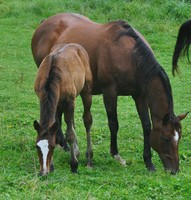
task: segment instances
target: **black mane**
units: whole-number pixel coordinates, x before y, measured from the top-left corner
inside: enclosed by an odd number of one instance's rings
[[[116,25],[123,28],[118,29],[115,34],[115,39],[116,41],[120,38],[124,36],[128,36],[133,38],[136,42],[131,58],[132,62],[136,67],[137,71],[137,76],[140,80],[142,84],[143,83],[147,86],[148,82],[155,77],[158,76],[160,77],[164,86],[166,92],[169,105],[169,112],[173,110],[173,103],[172,92],[170,82],[168,77],[165,71],[164,70],[157,61],[152,51],[148,45],[144,42],[130,25],[123,21],[118,21],[117,20]]]

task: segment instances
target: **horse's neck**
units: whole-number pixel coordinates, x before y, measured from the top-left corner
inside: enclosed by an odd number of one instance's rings
[[[152,122],[161,122],[164,116],[168,113],[169,113],[169,103],[167,94],[163,84],[159,77],[152,79],[148,85],[147,92],[148,90],[148,102],[151,115]]]

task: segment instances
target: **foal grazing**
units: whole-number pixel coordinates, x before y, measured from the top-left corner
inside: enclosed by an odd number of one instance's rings
[[[87,135],[87,150],[86,154],[87,158],[87,165],[92,166],[92,158],[93,154],[92,149],[90,132],[92,121],[92,117],[90,111],[92,100],[91,94],[92,84],[92,76],[90,68],[88,55],[82,46],[75,44],[71,44],[65,45],[61,44],[53,47],[51,53],[45,57],[40,66],[37,75],[34,88],[37,95],[40,101],[40,123],[34,120],[34,127],[38,134],[37,133],[36,145],[38,152],[40,164],[40,172],[43,176],[53,170],[52,156],[56,144],[63,146],[63,141],[61,129],[61,121],[62,111],[64,114],[64,119],[67,126],[66,131],[66,141],[70,144],[71,157],[71,161],[70,163],[72,172],[76,172],[78,165],[78,158],[79,153],[76,136],[74,122],[74,114],[75,100],[78,95],[81,95],[84,107],[83,119]]]
[[[176,43],[174,50],[172,62],[173,67],[172,68],[173,75],[175,75],[175,71],[179,72],[178,71],[178,60],[180,56],[182,51],[184,56],[186,53],[189,62],[190,62],[189,57],[189,47],[191,43],[191,20],[187,20],[189,21],[184,22],[181,26],[179,30],[179,31]]]
[[[73,42],[82,45],[88,53],[90,61],[90,65],[93,77],[93,83],[92,94],[96,95],[103,93],[103,98],[107,114],[111,137],[110,144],[110,154],[121,163],[125,164],[119,153],[117,143],[117,134],[119,128],[117,114],[117,98],[119,95],[124,96],[131,95],[134,99],[139,116],[142,124],[144,136],[144,151],[143,156],[146,167],[150,171],[156,170],[151,159],[151,147],[158,153],[164,165],[165,169],[175,174],[179,169],[178,143],[181,137],[181,126],[180,122],[187,114],[178,116],[174,115],[173,100],[170,82],[167,75],[156,59],[151,49],[146,41],[141,34],[124,21],[116,21],[103,24],[96,23],[81,15],[68,13],[63,13],[51,17],[46,20],[38,27],[33,36],[32,41],[32,53],[35,61],[38,67],[45,56],[49,54],[50,50],[54,44],[67,43]]]

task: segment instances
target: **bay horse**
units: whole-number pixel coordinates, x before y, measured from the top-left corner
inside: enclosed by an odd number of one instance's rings
[[[38,151],[40,166],[40,174],[45,175],[54,170],[54,167],[52,162],[53,152],[57,143],[63,146],[64,139],[62,135],[61,126],[61,117],[64,112],[64,119],[67,126],[66,131],[66,140],[70,146],[71,156],[70,167],[71,165],[71,171],[77,173],[79,150],[77,144],[74,122],[74,116],[75,100],[78,95],[81,95],[84,108],[83,118],[87,136],[87,150],[86,154],[87,158],[87,166],[91,167],[93,154],[91,142],[91,137],[90,133],[92,122],[92,118],[90,110],[92,101],[91,88],[92,90],[92,74],[90,68],[88,55],[84,48],[77,44],[60,44],[54,46],[49,54],[44,58],[39,67],[36,78],[34,88],[37,95],[40,101],[40,122],[34,121],[34,127],[37,132],[36,146]]]
[[[178,60],[181,55],[185,55],[186,53],[188,61],[190,62],[189,57],[189,47],[191,43],[191,20],[188,20],[185,22],[180,26],[176,42],[173,55],[172,62],[172,72],[175,77],[175,71],[178,72]]]
[[[69,43],[73,42],[82,45],[88,53],[90,61],[90,65],[93,77],[93,82],[92,95],[103,94],[103,99],[108,119],[108,123],[111,135],[110,148],[110,154],[124,166],[126,163],[119,154],[117,142],[117,133],[119,128],[117,114],[117,98],[119,95],[124,96],[131,95],[134,100],[142,124],[144,135],[144,147],[143,158],[146,166],[149,171],[155,171],[155,167],[152,162],[151,147],[158,153],[166,170],[172,173],[179,171],[179,164],[178,145],[182,134],[180,120],[186,117],[186,113],[176,117],[173,108],[173,100],[171,87],[169,79],[167,75],[154,56],[153,52],[148,44],[141,34],[126,22],[121,20],[102,24],[94,22],[82,15],[70,13],[61,13],[50,17],[40,24],[34,33],[31,44],[33,56],[37,67],[39,66],[45,56],[48,55],[53,46],[62,43]]]

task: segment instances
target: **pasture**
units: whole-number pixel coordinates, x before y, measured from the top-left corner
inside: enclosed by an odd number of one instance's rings
[[[57,0],[53,1],[37,0],[28,1],[24,0],[0,0],[0,7],[0,82],[0,164],[0,199],[86,199],[90,200],[107,199],[189,199],[191,195],[191,139],[190,132],[191,128],[190,119],[190,114],[182,121],[183,133],[179,146],[180,166],[181,171],[175,175],[171,175],[165,172],[157,154],[153,151],[153,159],[157,172],[149,173],[145,167],[142,157],[143,149],[143,137],[141,124],[134,103],[130,97],[118,97],[118,113],[119,123],[118,144],[120,153],[127,162],[127,167],[122,166],[111,157],[109,151],[110,137],[105,109],[103,104],[102,95],[94,96],[91,110],[93,116],[92,137],[94,156],[93,160],[94,168],[88,170],[85,166],[86,137],[82,117],[83,109],[81,99],[78,98],[75,112],[76,130],[80,151],[78,175],[71,174],[68,163],[70,155],[57,146],[54,155],[55,172],[43,177],[38,177],[39,163],[35,146],[36,133],[33,127],[33,121],[39,118],[39,103],[34,91],[33,87],[37,69],[33,60],[30,45],[33,32],[42,20],[54,14],[62,12],[73,12],[82,14],[97,22],[102,23],[119,19],[125,20],[142,33],[150,44],[158,61],[163,67],[169,76],[173,92],[175,113],[180,114],[191,110],[191,67],[188,63],[186,58],[182,58],[179,62],[181,72],[179,76],[173,77],[171,72],[173,51],[179,27],[183,22],[190,18],[191,1],[164,0],[162,5],[160,0],[149,1],[145,0],[126,1],[102,0],[69,1]],[[65,124],[62,129],[65,130]]]

